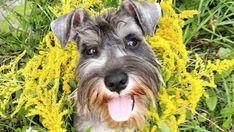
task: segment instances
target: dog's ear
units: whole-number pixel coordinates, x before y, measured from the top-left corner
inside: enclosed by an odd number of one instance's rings
[[[54,33],[58,39],[59,39],[62,46],[63,47],[65,47],[66,43],[70,40],[72,40],[76,39],[77,35],[76,27],[81,26],[85,23],[84,22],[88,20],[89,16],[86,11],[85,11],[81,8],[80,8],[70,13],[60,17],[53,21],[52,20],[51,27],[51,28]]]
[[[143,30],[145,35],[149,35],[151,36],[154,34],[156,26],[161,15],[161,9],[159,3],[142,2],[138,2],[131,0],[124,0],[121,6],[121,11],[125,11],[126,12],[135,18],[138,22]]]

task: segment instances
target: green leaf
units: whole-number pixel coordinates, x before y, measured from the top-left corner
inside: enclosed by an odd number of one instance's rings
[[[118,0],[103,0],[106,6],[107,5],[109,7],[117,7],[119,5],[120,1]]]
[[[230,116],[234,114],[234,107],[230,106],[227,106],[221,110],[220,114],[223,116]]]
[[[199,122],[205,122],[206,121],[207,113],[201,113],[198,117]]]
[[[228,70],[224,71],[220,74],[217,74],[215,75],[215,79],[216,81],[221,79],[224,78],[225,78],[232,74],[233,69],[231,68]]]
[[[214,93],[212,93],[206,101],[207,105],[210,111],[211,110],[212,111],[216,108],[217,102],[218,98],[217,100],[217,95]]]
[[[69,80],[69,85],[70,85],[72,89],[76,89],[77,88],[77,84],[76,80],[72,79]]]
[[[198,125],[182,125],[185,129],[183,130],[190,132],[190,131],[193,132],[209,132],[211,131],[207,131],[206,128],[202,127],[201,127]],[[180,130],[182,130],[181,128]]]
[[[161,128],[159,128],[161,132],[171,132],[171,131],[167,124],[165,123],[164,123],[159,127]]]
[[[222,59],[234,59],[234,49],[226,48],[220,48],[218,52],[218,56]]]
[[[197,0],[188,0],[190,1],[186,0],[182,0],[182,5],[181,3],[179,8],[182,10],[189,9],[197,9],[199,5],[199,1]]]
[[[222,125],[223,128],[226,129],[230,129],[232,125],[232,118],[228,118],[227,121],[226,119]]]
[[[25,116],[27,112],[24,108],[21,108],[18,113],[18,114],[21,118]]]
[[[29,126],[23,126],[23,128],[18,128],[13,131],[15,132],[26,132],[27,129],[29,129]]]
[[[87,128],[85,132],[90,132],[91,130],[91,128],[88,128],[88,130]]]
[[[193,119],[193,115],[191,111],[187,111],[186,114],[186,119],[191,120]]]
[[[27,4],[26,6],[23,4],[17,6],[15,6],[14,9],[16,12],[23,16],[26,15],[30,15],[32,8],[30,4]],[[24,14],[25,13],[27,14]]]
[[[3,33],[1,34],[6,33],[10,32],[9,26],[9,22],[8,24],[7,20],[3,20],[5,21],[0,21],[0,26],[1,24],[0,29],[0,33]]]

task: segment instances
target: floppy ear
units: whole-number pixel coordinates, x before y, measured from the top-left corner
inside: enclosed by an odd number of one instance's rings
[[[76,39],[77,35],[76,29],[78,26],[82,26],[84,22],[88,19],[89,16],[88,15],[83,9],[80,8],[70,13],[60,17],[53,21],[52,20],[51,27],[51,28],[54,33],[58,39],[59,39],[62,46],[63,47],[65,47],[66,43],[70,40],[72,40]]]
[[[159,3],[155,3],[145,2],[138,2],[131,0],[124,0],[121,6],[121,10],[125,11],[136,19],[139,23],[144,32],[145,35],[149,35],[151,36],[154,34],[156,26],[161,15],[161,9]]]

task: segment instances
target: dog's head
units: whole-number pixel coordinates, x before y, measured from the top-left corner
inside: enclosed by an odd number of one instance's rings
[[[80,58],[78,63],[77,72],[79,79],[77,107],[78,116],[88,117],[92,115],[98,115],[104,120],[108,122],[111,127],[123,127],[123,125],[140,128],[142,126],[142,122],[147,114],[147,110],[146,106],[149,101],[155,103],[155,101],[160,83],[161,76],[159,70],[159,65],[152,50],[144,37],[148,35],[153,35],[155,31],[156,25],[161,14],[161,10],[159,4],[155,3],[141,2],[135,2],[131,0],[124,0],[119,11],[109,11],[109,12],[95,17],[91,17],[82,9],[78,9],[71,13],[61,17],[51,23],[52,30],[61,42],[63,47],[70,40],[75,40],[78,45],[80,53]]]

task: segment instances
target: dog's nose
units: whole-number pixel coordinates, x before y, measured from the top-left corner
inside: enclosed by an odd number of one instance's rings
[[[126,73],[122,71],[113,71],[109,73],[105,76],[104,81],[104,82],[106,86],[110,91],[120,93],[120,91],[121,91],[126,88],[128,81],[128,77],[127,73]]]

